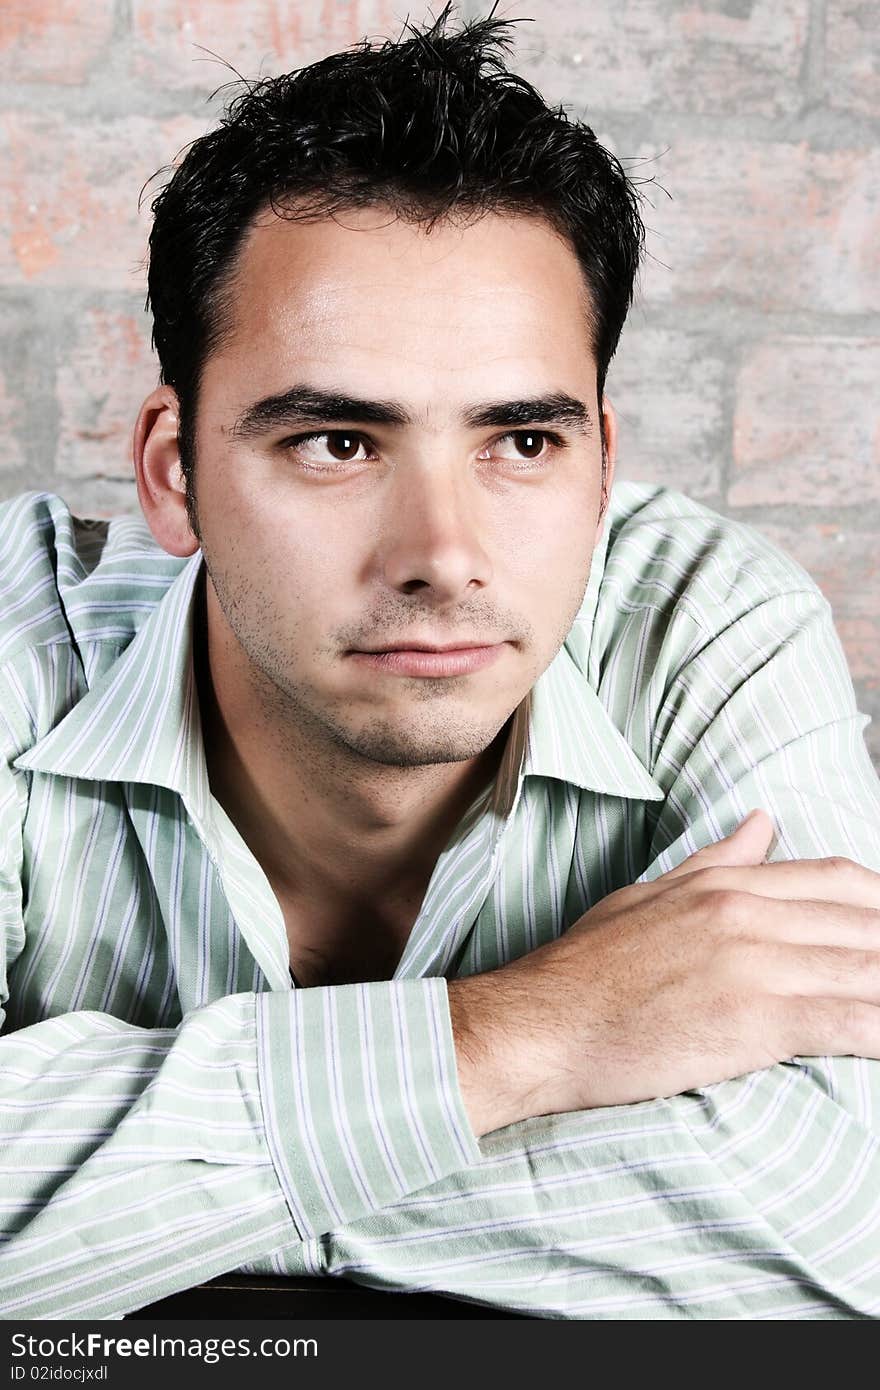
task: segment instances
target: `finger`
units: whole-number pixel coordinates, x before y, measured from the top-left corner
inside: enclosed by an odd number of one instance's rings
[[[770,864],[701,864],[690,859],[655,880],[630,885],[620,892],[640,895],[640,901],[648,901],[671,888],[679,892],[684,882],[690,887],[713,891],[738,890],[769,898],[847,903],[856,906],[880,909],[880,874],[862,865],[838,855],[823,859],[808,859],[777,862]]]
[[[741,866],[713,866],[695,869],[689,877],[693,886],[713,890],[737,890],[769,898],[848,904],[853,906],[880,910],[880,874],[850,860],[839,857],[831,857],[824,859],[810,859]]]
[[[836,1056],[849,1055],[880,1060],[880,1007],[855,999],[805,997],[792,998],[783,1012],[790,1056]]]
[[[760,944],[760,964],[764,982],[772,994],[855,1000],[880,1006],[880,950],[821,944],[807,945],[774,941]]]
[[[762,863],[770,849],[776,827],[769,815],[761,808],[757,808],[737,826],[730,834],[695,851],[679,864],[664,874],[664,878],[671,879],[687,875],[701,868],[716,865],[720,866],[755,865]]]

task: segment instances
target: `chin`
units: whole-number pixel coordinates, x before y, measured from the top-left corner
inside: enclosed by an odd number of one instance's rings
[[[485,752],[499,732],[499,725],[488,730],[444,729],[438,726],[429,731],[414,728],[402,729],[373,725],[345,738],[349,748],[370,761],[388,766],[417,767],[470,761]]]

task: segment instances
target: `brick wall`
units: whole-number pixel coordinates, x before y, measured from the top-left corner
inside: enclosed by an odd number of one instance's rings
[[[865,737],[880,768],[880,240],[877,209],[880,186],[880,5],[871,0],[521,0],[499,6],[501,18],[522,17],[513,64],[554,103],[565,102],[644,183],[649,258],[607,387],[622,424],[620,476],[663,481],[760,530],[807,567],[831,601],[863,711],[874,715]],[[0,15],[0,123],[4,216],[0,221],[0,497],[40,485],[59,491],[80,514],[139,512],[131,475],[130,436],[137,409],[158,376],[143,307],[150,190],[139,213],[138,192],[150,176],[217,119],[223,98],[205,99],[232,76],[220,58],[252,77],[298,66],[364,38],[397,35],[407,14],[419,21],[442,6],[384,0],[5,0]],[[462,15],[485,15],[490,1],[462,0]]]

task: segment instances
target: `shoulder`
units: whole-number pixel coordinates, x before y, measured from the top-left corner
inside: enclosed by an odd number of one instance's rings
[[[831,632],[831,606],[808,571],[751,525],[731,519],[674,489],[646,482],[619,480],[613,486],[605,528],[594,553],[585,596],[565,644],[595,690],[634,703],[648,683],[659,688],[706,646],[734,627],[742,644],[758,640],[768,651],[817,621]]]
[[[791,556],[778,547],[753,526],[732,519],[672,488],[624,479],[613,487],[607,525],[608,535],[597,591],[598,609],[621,617],[640,610],[651,610],[669,620],[675,614],[684,613],[700,626],[715,631],[769,601],[791,594],[805,594],[826,603],[813,577]]]
[[[89,643],[105,641],[125,645],[146,615],[160,598],[185,562],[164,552],[153,539],[143,518],[88,519],[74,516],[62,498],[49,492],[28,491],[0,504],[0,663],[4,664],[35,648],[60,644],[77,649]]]

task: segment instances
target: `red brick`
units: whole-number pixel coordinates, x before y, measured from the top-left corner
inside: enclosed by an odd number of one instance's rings
[[[239,0],[154,0],[134,6],[134,72],[139,77],[166,87],[205,87],[208,91],[237,78],[223,63],[230,64],[247,79],[274,75],[304,65],[369,38],[375,41],[400,35],[404,15],[391,0],[355,0],[351,3],[333,3],[329,0],[303,5],[281,0],[251,0],[246,6]]]
[[[616,476],[663,483],[697,497],[718,493],[723,450],[722,397],[724,366],[720,353],[705,337],[645,328],[633,322],[624,329],[620,345],[608,373],[607,393],[619,417],[619,444]]]
[[[8,147],[0,191],[9,214],[0,222],[0,284],[34,283],[57,286],[92,286],[103,289],[145,290],[145,261],[151,216],[149,204],[168,176],[161,176],[147,188],[140,213],[137,204],[142,185],[160,168],[171,163],[181,147],[204,131],[205,123],[186,116],[159,122],[134,116],[108,121],[77,121],[53,112],[34,114],[8,110],[0,115],[0,138]]]
[[[149,347],[150,316],[111,312],[94,307],[77,320],[59,353],[57,387],[59,410],[59,433],[56,469],[59,476],[74,479],[91,477],[132,479],[131,445],[133,429],[141,403],[158,382],[158,364]]]
[[[654,176],[674,201],[654,187],[643,190],[653,203],[642,210],[650,231],[648,249],[642,282],[646,300],[694,303],[722,311],[729,303],[765,311],[800,311],[853,314],[880,310],[880,239],[876,234],[880,186],[880,148],[847,149],[829,153],[813,150],[806,144],[761,143],[717,140],[680,140],[661,158],[631,167],[641,176]],[[658,155],[663,145],[630,153]]]
[[[733,478],[727,497],[731,506],[783,503],[828,508],[880,504],[880,436],[876,408],[876,391],[880,373],[880,341],[874,339],[806,338],[781,336],[758,343],[747,353],[737,379],[733,448]]]
[[[537,22],[515,26],[517,63],[513,63],[554,103],[561,101],[587,113],[596,108],[635,111],[661,106],[664,110],[701,113],[751,112],[770,116],[797,112],[803,99],[798,83],[805,52],[809,9],[808,0],[756,0],[741,14],[722,13],[718,6],[686,0],[642,0],[637,4],[584,5],[583,0],[565,0],[532,7]]]
[[[68,85],[80,84],[97,65],[112,35],[114,18],[114,0],[90,0],[86,5],[80,0],[4,0],[0,25],[0,65],[8,75],[6,80],[58,83]]]
[[[825,98],[832,107],[854,111],[870,116],[880,116],[880,6],[876,0],[827,0],[825,36]]]

